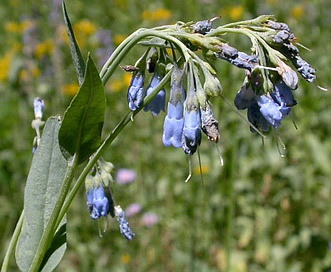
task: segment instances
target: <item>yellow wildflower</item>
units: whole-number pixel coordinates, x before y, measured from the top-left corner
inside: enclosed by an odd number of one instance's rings
[[[131,259],[130,255],[126,253],[127,254],[123,254],[121,257],[121,262],[124,264],[128,264],[129,263]]]
[[[69,96],[73,96],[78,92],[79,88],[79,87],[78,83],[68,83],[70,84],[65,84],[62,89],[63,93]]]
[[[238,6],[231,7],[229,10],[229,15],[232,20],[237,20],[242,17],[244,10],[243,6],[237,5]]]
[[[128,87],[130,84],[132,76],[133,75],[129,73],[125,73],[123,77],[123,81],[125,86]]]
[[[68,45],[69,43],[67,34],[66,29],[64,25],[60,25],[57,29],[57,35],[59,38],[59,40],[67,44]]]
[[[7,22],[4,27],[6,31],[6,32],[14,34],[20,34],[28,27],[32,24],[32,22],[28,20],[25,20],[21,22]]]
[[[292,8],[290,13],[292,17],[297,18],[295,19],[300,19],[298,18],[302,17],[304,10],[303,11],[303,6],[301,5],[296,5],[296,6]]]
[[[35,55],[37,58],[41,58],[43,56],[51,54],[51,53],[53,49],[53,41],[50,39],[48,39],[36,45],[35,50]]]
[[[40,69],[39,68],[35,66],[36,67],[32,67],[30,73],[31,71],[31,75],[35,78],[37,78],[41,73]]]
[[[123,42],[123,40],[128,36],[122,35],[116,34],[118,35],[114,35],[113,38],[114,45],[117,46],[121,43]]]
[[[153,11],[146,10],[142,12],[141,16],[142,20],[149,20],[154,22],[168,20],[171,16],[171,11],[167,9],[163,8],[159,8]]]
[[[201,165],[201,168],[200,165],[198,165],[198,166],[194,168],[194,173],[197,174],[207,174],[210,170],[209,166],[205,165]]]
[[[5,27],[6,32],[10,33],[14,33],[18,34],[21,33],[22,29],[21,24],[16,22],[8,22],[6,23],[4,29]]]
[[[80,47],[84,47],[87,37],[95,32],[96,28],[94,24],[87,20],[81,20],[73,25],[73,31],[74,31],[77,42],[78,43]]]
[[[8,76],[8,72],[10,65],[13,53],[10,51],[9,51],[1,58],[0,59],[0,82],[2,82],[6,80]]]
[[[95,25],[91,22],[87,20],[83,19],[84,20],[79,21],[73,25],[73,29],[74,33],[78,33],[82,34],[89,35],[94,33],[96,29]]]
[[[132,75],[131,73],[124,73],[123,77],[121,78],[111,80],[109,84],[110,84],[110,90],[113,92],[118,92],[127,89],[130,84]]]

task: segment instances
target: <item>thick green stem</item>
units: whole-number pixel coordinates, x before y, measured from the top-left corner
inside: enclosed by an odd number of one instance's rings
[[[140,29],[132,34],[124,40],[122,44],[116,48],[116,49],[107,61],[100,72],[100,76],[104,85],[107,84],[106,83],[117,68],[122,60],[128,53],[132,48],[134,46],[141,40],[147,37],[151,37],[155,36],[171,42],[175,44],[182,52],[185,58],[185,60],[189,60],[188,50],[184,44],[174,37],[169,33],[164,33],[159,31],[147,29]]]
[[[68,167],[60,190],[58,199],[53,209],[53,210],[43,234],[40,242],[35,256],[31,264],[29,271],[33,272],[38,271],[43,260],[44,256],[50,245],[52,241],[55,232],[58,226],[57,222],[64,202],[69,191],[71,183],[73,179],[75,171],[77,167],[77,158],[75,155],[72,160],[68,163]],[[61,221],[64,215],[60,217],[60,221]]]
[[[22,210],[20,217],[16,225],[15,230],[13,234],[12,238],[6,252],[6,254],[2,265],[1,272],[7,272],[10,264],[10,261],[12,257],[15,250],[15,247],[19,238],[19,234],[20,235],[24,219],[24,210]]]

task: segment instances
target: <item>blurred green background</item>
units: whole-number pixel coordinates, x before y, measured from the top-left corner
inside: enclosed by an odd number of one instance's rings
[[[264,142],[255,134],[250,133],[248,125],[221,99],[212,100],[215,116],[220,122],[221,141],[219,145],[225,165],[220,167],[219,154],[215,145],[203,138],[200,150],[203,174],[201,179],[197,155],[192,158],[193,176],[188,183],[183,183],[188,174],[188,161],[182,150],[164,147],[161,142],[164,113],[155,118],[148,113],[140,113],[113,144],[105,156],[117,169],[126,168],[135,170],[136,176],[132,183],[113,185],[113,191],[117,202],[124,208],[136,202],[142,208],[139,213],[127,218],[136,236],[130,243],[120,235],[116,222],[111,219],[109,229],[99,238],[99,228],[104,229],[103,223],[91,220],[85,205],[85,193],[83,187],[68,214],[68,250],[56,271],[331,271],[331,140],[331,110],[329,93],[318,89],[317,84],[330,89],[331,75],[331,2],[327,0],[299,1],[283,1],[277,0],[257,1],[167,0],[154,2],[126,0],[105,1],[69,0],[66,6],[84,57],[90,51],[100,68],[113,49],[130,33],[141,27],[150,27],[182,21],[194,21],[221,16],[213,25],[252,18],[262,14],[274,14],[279,21],[287,22],[301,44],[309,47],[311,51],[301,49],[301,54],[317,71],[317,82],[311,85],[301,79],[295,94],[298,103],[291,118],[284,119],[278,133],[285,144],[287,157],[281,158],[275,134],[270,133]],[[24,186],[32,157],[31,151],[34,132],[31,127],[33,116],[33,100],[37,95],[46,101],[44,117],[63,113],[78,87],[65,34],[60,1],[33,1],[13,0],[0,3],[0,131],[0,238],[2,259],[23,205]],[[107,106],[105,132],[110,131],[127,112],[126,93],[130,78],[120,69],[106,86]],[[225,97],[232,102],[244,79],[244,72],[220,61],[218,71]],[[143,50],[138,46],[122,64],[133,64]],[[229,38],[233,46],[249,49],[242,37]],[[146,222],[146,215],[153,215],[157,222]],[[18,270],[13,260],[12,272]]]

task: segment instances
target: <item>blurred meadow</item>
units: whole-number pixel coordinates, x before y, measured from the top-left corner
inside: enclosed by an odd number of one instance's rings
[[[298,88],[294,93],[298,103],[291,118],[285,119],[277,132],[286,146],[286,152],[282,148],[275,133],[269,132],[264,141],[256,134],[250,132],[248,124],[222,99],[213,99],[214,113],[219,122],[221,137],[219,145],[224,162],[221,168],[218,149],[204,137],[200,146],[201,172],[197,155],[192,158],[193,175],[188,184],[184,182],[188,174],[188,159],[181,149],[163,147],[161,142],[164,113],[155,118],[149,113],[141,112],[109,149],[104,157],[115,165],[114,177],[117,181],[112,188],[117,202],[127,209],[127,218],[136,237],[130,243],[122,237],[114,220],[110,220],[110,228],[99,238],[99,229],[103,230],[103,223],[91,220],[85,204],[85,191],[83,187],[69,211],[67,228],[68,250],[56,271],[253,271],[331,271],[331,116],[330,93],[319,90],[316,85],[331,89],[331,4],[330,0],[283,1],[277,0],[257,1],[249,0],[237,1],[185,0],[141,1],[123,0],[105,1],[70,0],[65,4],[84,57],[90,52],[99,68],[123,39],[138,28],[221,17],[213,25],[223,24],[238,20],[251,19],[262,14],[273,14],[280,21],[288,24],[300,43],[312,50],[300,49],[301,54],[317,71],[317,83],[310,84],[301,79]],[[0,2],[0,106],[0,253],[2,259],[23,205],[23,191],[32,156],[31,150],[34,133],[31,127],[33,116],[33,99],[38,96],[45,100],[44,118],[63,113],[78,88],[76,77],[65,32],[60,0],[34,1],[13,0]],[[107,106],[105,131],[110,131],[127,112],[126,93],[131,76],[119,69],[106,86]],[[217,67],[224,95],[231,104],[244,79],[244,72],[222,61]],[[230,43],[249,52],[249,43],[241,37],[228,36]],[[121,65],[133,64],[143,51],[138,45]],[[13,259],[11,271],[18,271]]]

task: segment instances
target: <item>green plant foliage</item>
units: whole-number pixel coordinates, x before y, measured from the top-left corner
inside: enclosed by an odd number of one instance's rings
[[[84,81],[77,94],[72,101],[65,113],[59,133],[59,141],[61,149],[65,157],[68,159],[72,156],[76,155],[79,163],[84,162],[89,156],[93,154],[100,145],[101,135],[104,120],[105,104],[105,99],[103,85],[100,79],[98,72],[92,59],[89,54],[87,61]]]
[[[28,271],[36,252],[45,227],[56,202],[66,170],[67,164],[59,149],[58,137],[58,133],[60,126],[60,122],[58,117],[50,117],[46,123],[41,141],[33,159],[31,168],[28,176],[25,190],[24,213],[24,220],[21,233],[19,239],[16,250],[16,258],[19,268],[23,271]],[[55,268],[61,260],[66,248],[66,240],[54,239],[49,251],[53,253],[44,264],[44,271],[49,271]],[[60,227],[61,232],[57,235],[64,237],[66,221],[62,220]]]
[[[62,7],[64,16],[64,20],[69,41],[70,49],[73,61],[73,62],[76,72],[79,84],[81,86],[84,80],[85,68],[85,64],[75,37],[66,9],[64,1],[62,3]]]

